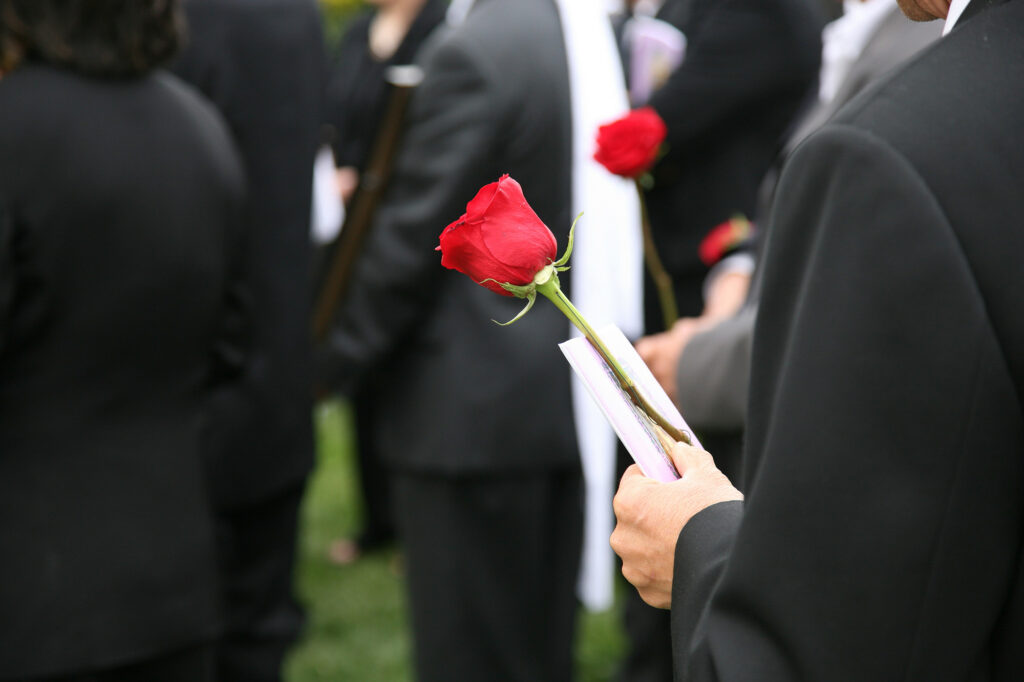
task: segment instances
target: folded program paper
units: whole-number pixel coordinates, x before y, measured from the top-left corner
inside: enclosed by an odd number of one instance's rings
[[[661,445],[653,422],[636,407],[619,385],[611,370],[597,352],[585,338],[579,337],[560,344],[560,348],[575,372],[601,410],[628,451],[645,475],[656,480],[668,482],[680,478]],[[618,360],[646,400],[671,423],[690,435],[693,445],[700,447],[700,443],[675,406],[622,332],[612,324],[598,330],[601,339]]]

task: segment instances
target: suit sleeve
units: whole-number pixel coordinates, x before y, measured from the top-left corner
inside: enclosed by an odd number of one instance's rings
[[[768,94],[790,90],[799,97],[814,78],[820,61],[820,41],[817,24],[806,9],[799,9],[795,3],[757,0],[723,0],[712,3],[685,28],[688,40],[685,60],[652,97],[650,103],[668,124],[668,142],[675,151],[697,142],[724,119],[739,115],[757,117],[759,112],[752,108]]]
[[[13,227],[4,203],[0,200],[0,353],[2,353],[5,345],[7,331],[10,325],[9,316],[9,311],[13,296],[14,285],[13,248]]]
[[[217,335],[213,348],[211,384],[215,385],[237,381],[245,370],[246,364],[251,360],[254,330],[253,319],[255,315],[251,278],[247,264],[247,255],[251,246],[248,232],[242,219],[243,203],[245,191],[240,162],[236,161],[232,166],[234,172],[229,191],[230,219],[227,242],[226,280],[223,294],[222,313]]]
[[[501,111],[508,111],[493,80],[484,74],[479,60],[473,59],[461,45],[450,41],[439,45],[424,65],[425,77],[411,101],[409,121],[389,188],[355,270],[349,290],[326,341],[318,351],[318,377],[329,388],[349,394],[362,376],[433,310],[444,272],[436,248],[442,229],[461,215],[478,188],[470,185],[485,172],[501,123]]]
[[[969,679],[974,675],[1016,572],[1022,507],[1018,488],[1021,471],[1020,405],[971,269],[941,206],[915,169],[887,143],[853,128],[833,124],[797,150],[779,188],[756,333],[747,450],[747,494],[741,521],[720,505],[701,512],[682,532],[677,547],[672,618],[676,677],[693,682],[716,680],[796,680]],[[726,561],[721,544],[733,533],[736,537]]]
[[[679,407],[690,425],[698,430],[705,429],[727,431],[742,430],[745,424],[754,322],[757,314],[757,304],[752,304],[743,308],[739,313],[708,330],[694,336],[687,344],[679,362],[677,377]]]

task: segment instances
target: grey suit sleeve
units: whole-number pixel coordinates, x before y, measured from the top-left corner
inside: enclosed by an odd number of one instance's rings
[[[424,60],[424,80],[413,95],[406,132],[390,186],[358,263],[346,298],[325,344],[318,351],[318,369],[321,381],[334,390],[351,392],[365,373],[395,346],[420,321],[430,315],[444,272],[436,248],[441,230],[462,214],[478,188],[467,184],[482,175],[506,106],[493,78],[485,76],[479,59],[474,59],[463,46],[451,40],[441,40]]]
[[[1023,447],[1018,398],[972,268],[941,206],[917,170],[887,142],[852,127],[830,124],[795,152],[779,189],[756,331],[747,448],[747,495],[732,547],[712,590],[699,580],[723,560],[703,542],[689,543],[685,528],[677,552],[672,619],[677,678],[693,682],[713,680],[802,680],[971,679],[977,671],[1017,573],[1023,501],[1019,492],[1020,456]]]
[[[745,425],[754,323],[758,305],[752,304],[744,307],[739,313],[708,330],[696,335],[690,340],[681,356],[677,372],[678,404],[688,423],[697,430],[732,431],[742,430]]]

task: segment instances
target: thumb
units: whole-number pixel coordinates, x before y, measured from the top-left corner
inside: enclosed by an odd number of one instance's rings
[[[713,457],[707,452],[698,448],[681,442],[675,441],[660,427],[656,427],[658,432],[659,440],[668,454],[676,470],[681,476],[685,476],[687,471],[691,471],[700,468],[708,467],[715,468]]]

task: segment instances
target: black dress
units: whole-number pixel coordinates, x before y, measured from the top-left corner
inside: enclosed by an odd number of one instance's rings
[[[413,63],[419,48],[434,29],[444,20],[447,4],[444,0],[427,0],[393,55],[386,59],[379,59],[371,51],[369,43],[369,30],[376,12],[367,12],[354,19],[339,46],[334,69],[327,92],[328,123],[334,128],[333,145],[336,163],[339,167],[350,166],[363,171],[387,105],[388,85],[385,79],[388,67]]]

